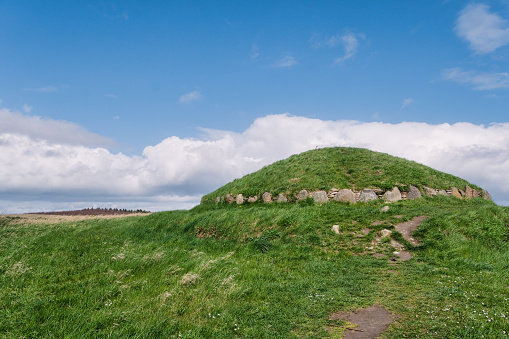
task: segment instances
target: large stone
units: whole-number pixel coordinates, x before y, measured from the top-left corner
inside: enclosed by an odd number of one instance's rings
[[[468,199],[472,199],[473,197],[473,192],[472,188],[467,185],[465,188],[465,197]]]
[[[420,192],[416,186],[410,185],[409,191],[407,194],[407,199],[412,200],[421,198],[422,196]]]
[[[335,197],[334,195],[334,200],[336,201],[343,202],[347,202],[353,204],[357,201],[355,201],[355,196],[352,190],[348,189],[343,189],[336,193]]]
[[[288,202],[288,200],[285,195],[281,194],[279,194],[277,199],[276,202],[280,203],[284,202]]]
[[[269,192],[265,192],[264,194],[263,192],[262,199],[264,203],[271,203],[272,201],[272,196]]]
[[[439,190],[437,193],[437,195],[449,196],[447,192],[448,191],[443,190]]]
[[[306,200],[309,196],[308,192],[306,191],[308,190],[301,190],[297,195],[297,201],[304,200]]]
[[[473,189],[472,192],[473,198],[478,198],[479,196],[479,192],[475,189]]]
[[[253,203],[257,201],[258,200],[258,196],[252,196],[248,198],[248,202],[251,203]]]
[[[244,200],[244,199],[242,194],[238,194],[236,197],[236,202],[238,205],[243,204]]]
[[[312,197],[314,199],[315,203],[324,203],[328,202],[328,199],[327,192],[322,190],[322,191],[313,192]]]
[[[215,204],[217,204],[221,202],[221,197],[217,196],[219,197],[216,197]]]
[[[462,199],[463,198],[459,190],[455,187],[451,187],[451,196],[455,197],[459,199]]]
[[[492,200],[492,198],[489,192],[483,189],[481,193],[482,198],[488,200]]]
[[[225,198],[225,202],[229,204],[233,203],[235,200],[235,198],[230,194],[226,194]]]
[[[437,195],[437,190],[432,188],[426,187],[424,187],[424,191],[426,195],[426,196],[431,197],[433,197]]]
[[[384,200],[388,202],[394,202],[398,201],[402,199],[401,193],[397,187],[394,187],[393,190],[385,192],[385,193],[383,196]]]
[[[359,199],[360,202],[365,202],[375,200],[379,199],[378,198],[377,194],[371,189],[363,189],[360,194]]]

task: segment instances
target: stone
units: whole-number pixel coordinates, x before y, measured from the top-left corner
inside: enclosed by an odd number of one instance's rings
[[[486,200],[492,200],[492,198],[489,192],[484,189],[483,189],[481,193],[482,198]]]
[[[475,189],[473,189],[472,192],[473,198],[478,198],[479,196],[479,192]]]
[[[276,200],[276,202],[280,203],[287,202],[288,202],[288,200],[285,195],[281,194],[279,194]]]
[[[444,190],[439,190],[437,193],[437,195],[448,196],[450,195]]]
[[[272,201],[272,196],[269,192],[265,192],[264,194],[263,192],[262,198],[264,203],[271,203]]]
[[[473,192],[472,188],[467,185],[465,188],[465,197],[468,199],[472,199],[473,197]]]
[[[215,204],[217,204],[221,202],[221,197],[217,196],[219,197],[216,197]]]
[[[390,191],[388,191],[384,193],[383,197],[386,202],[394,202],[398,201],[402,199],[402,197],[401,193],[397,187],[395,187]]]
[[[352,190],[348,189],[342,189],[334,196],[334,200],[337,201],[341,202],[345,202],[353,204],[355,204],[356,200],[355,201],[355,196]]]
[[[437,190],[432,188],[426,187],[424,187],[424,193],[429,197],[433,197],[437,195]]]
[[[226,203],[230,204],[234,202],[235,200],[235,199],[231,194],[227,194],[225,197],[225,199]]]
[[[387,229],[383,229],[381,232],[381,237],[383,238],[389,236],[391,236],[389,235],[393,232],[392,231]]]
[[[359,199],[359,201],[364,202],[375,200],[379,199],[378,198],[377,194],[371,189],[363,189],[360,194]]]
[[[258,196],[252,196],[248,198],[248,202],[251,203],[253,203],[257,201],[258,200]]]
[[[386,212],[390,210],[388,209],[390,209],[388,205],[384,206],[381,210],[382,212]]]
[[[464,196],[465,198],[465,191],[464,191],[460,189],[458,189],[458,190],[463,198]]]
[[[416,186],[410,185],[409,191],[407,194],[407,199],[412,200],[421,198],[422,196],[420,192]]]
[[[336,234],[340,234],[339,227],[339,225],[333,225],[332,227],[332,231],[336,233]]]
[[[328,202],[328,199],[327,192],[322,190],[322,191],[313,192],[312,197],[314,199],[315,203],[324,203]]]
[[[236,203],[239,205],[243,204],[244,200],[243,196],[242,194],[238,194],[236,197]]]
[[[459,199],[462,199],[463,198],[459,190],[455,187],[451,187],[451,196],[455,197]]]
[[[306,191],[308,190],[301,190],[297,195],[297,201],[304,200],[306,200],[309,196],[308,192]]]

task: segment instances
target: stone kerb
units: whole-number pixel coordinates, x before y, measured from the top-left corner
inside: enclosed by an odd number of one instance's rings
[[[366,202],[376,200],[381,196],[386,203],[394,202],[407,199],[411,200],[423,198],[421,192],[416,186],[409,185],[409,192],[401,192],[396,186],[391,190],[385,191],[366,188],[359,191],[354,191],[350,189],[331,189],[328,193],[323,190],[312,192],[305,190],[301,190],[295,197],[297,202],[311,197],[315,203],[321,204],[329,202],[330,200],[354,204],[358,202]],[[453,186],[448,190],[440,190],[427,187],[422,187],[424,194],[429,197],[434,197],[439,195],[450,196],[460,199],[464,199],[482,198],[488,200],[492,200],[491,196],[486,190],[478,191],[468,186],[466,186],[464,191]],[[247,199],[240,193],[234,196],[230,193],[220,197],[216,197],[215,204],[222,202],[229,204],[235,203],[240,205],[246,202],[253,203],[260,199],[265,203],[280,202],[288,202],[290,201],[285,194],[278,194],[276,198],[273,198],[271,193],[266,192],[259,196],[251,196]]]

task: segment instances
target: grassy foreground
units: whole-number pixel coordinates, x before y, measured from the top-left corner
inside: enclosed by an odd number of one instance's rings
[[[481,199],[463,200],[447,197],[436,197],[392,203],[388,212],[381,212],[382,202],[347,205],[333,202],[320,206],[307,201],[296,204],[262,204],[221,206],[201,205],[192,210],[156,213],[148,216],[44,225],[29,224],[16,217],[0,217],[0,335],[7,338],[96,337],[127,338],[341,338],[349,323],[329,320],[331,314],[340,310],[346,311],[379,304],[400,316],[382,336],[388,338],[504,338],[509,334],[509,209]],[[422,244],[412,249],[414,259],[390,266],[391,247],[389,241],[378,244],[378,252],[388,256],[376,259],[367,248],[383,228],[393,229],[392,225],[422,215],[429,216],[416,233]],[[340,225],[340,235],[332,232],[331,225]]]

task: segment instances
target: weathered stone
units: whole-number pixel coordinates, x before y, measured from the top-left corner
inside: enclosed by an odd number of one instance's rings
[[[314,199],[315,203],[324,203],[328,202],[328,199],[326,191],[318,191],[313,193],[312,194],[312,198]]]
[[[376,193],[371,189],[363,189],[360,194],[359,199],[359,201],[364,202],[370,201],[378,199],[378,197]]]
[[[236,197],[236,202],[238,205],[243,204],[244,200],[244,199],[242,194],[238,194]]]
[[[381,237],[383,238],[389,236],[391,236],[389,235],[393,232],[392,231],[387,229],[383,229],[381,232]]]
[[[353,204],[356,202],[354,194],[350,189],[342,189],[334,196],[334,200],[336,201],[343,202],[347,202]]]
[[[308,192],[306,191],[308,190],[301,190],[297,195],[297,201],[304,200],[308,198],[309,196]]]
[[[427,196],[429,197],[433,197],[437,195],[437,190],[432,188],[426,187],[424,187],[424,191]]]
[[[252,196],[248,198],[248,202],[251,203],[253,203],[257,201],[258,200],[258,196]]]
[[[437,195],[449,196],[449,194],[444,190],[439,190],[437,193]]]
[[[226,194],[225,199],[226,203],[230,204],[234,202],[235,200],[235,198],[230,194]]]
[[[264,194],[263,192],[262,198],[264,203],[271,203],[272,201],[272,196],[269,192],[265,192]]]
[[[339,192],[339,189],[335,188],[331,188],[331,189],[329,193],[335,192]]]
[[[216,197],[215,203],[217,204],[221,202],[221,197],[217,196],[219,197]]]
[[[388,202],[394,202],[398,201],[402,199],[401,193],[397,187],[394,187],[393,190],[385,192],[385,193],[383,196],[384,200]]]
[[[473,198],[478,198],[479,196],[479,192],[475,189],[473,189],[472,192]]]
[[[473,192],[472,188],[467,185],[465,188],[465,197],[468,199],[472,199],[473,197]]]
[[[462,199],[463,198],[459,190],[455,187],[451,187],[451,196],[455,197],[459,199]]]
[[[390,210],[388,209],[390,209],[388,205],[384,206],[381,210],[382,212],[386,212]]]
[[[381,195],[385,192],[383,190],[378,188],[374,188],[373,190],[377,195]]]
[[[481,193],[482,198],[486,200],[492,200],[492,198],[489,192],[483,189]]]
[[[463,198],[464,196],[465,198],[465,191],[464,191],[460,189],[458,189],[458,190]]]
[[[409,191],[407,194],[407,199],[412,200],[421,198],[422,196],[420,192],[416,186],[410,185],[409,190]]]
[[[336,234],[340,234],[339,227],[339,225],[333,225],[332,228],[332,232],[333,230]]]
[[[280,203],[284,202],[288,202],[288,200],[285,195],[281,194],[279,194],[277,199],[276,202]]]

